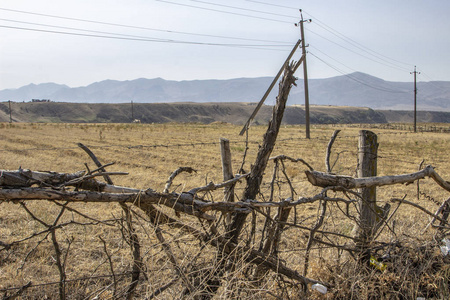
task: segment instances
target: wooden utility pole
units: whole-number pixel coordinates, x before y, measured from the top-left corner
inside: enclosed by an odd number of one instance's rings
[[[305,20],[303,18],[302,14],[302,10],[300,10],[301,19],[297,26],[300,26],[301,38],[302,43],[301,44],[303,60],[304,85],[305,97],[305,114],[306,134],[306,138],[310,140],[310,125],[309,104],[309,94],[308,83],[307,68],[306,59],[305,40],[303,23],[306,22],[311,22],[311,19]]]
[[[9,102],[9,113],[10,119],[9,123],[12,123],[12,115],[11,104],[11,100],[7,101]]]
[[[414,66],[414,72],[410,72],[410,74],[414,74],[414,132],[417,132],[417,87],[416,80],[417,74],[419,74],[421,73],[416,71],[416,66]]]

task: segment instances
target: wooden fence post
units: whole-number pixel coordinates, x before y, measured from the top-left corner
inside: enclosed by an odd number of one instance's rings
[[[227,256],[222,251],[218,251],[212,274],[205,272],[203,276],[199,277],[199,281],[202,284],[196,287],[201,291],[202,295],[199,299],[207,300],[208,299],[212,299],[221,285],[221,279],[226,270]],[[220,138],[220,146],[223,175],[223,180],[226,181],[233,178],[231,152],[229,139],[224,138]],[[224,188],[224,202],[234,202],[234,185]],[[231,217],[231,213],[228,213],[225,218],[226,226],[230,225],[232,220]]]
[[[223,180],[226,181],[230,179],[234,178],[234,176],[232,170],[231,152],[229,140],[224,138],[220,138],[221,156],[222,162],[223,176]],[[234,186],[229,187],[225,188],[224,192],[225,196],[225,201],[228,202],[234,202]]]
[[[375,234],[377,220],[376,189],[376,187],[360,188],[360,193],[362,198],[359,202],[360,213],[359,226],[356,237],[360,240],[358,243],[362,251],[362,259],[365,260],[365,256],[367,256],[366,249]],[[358,166],[357,175],[359,178],[377,176],[377,152],[378,146],[377,139],[377,135],[370,131],[362,130],[359,132],[358,155]]]

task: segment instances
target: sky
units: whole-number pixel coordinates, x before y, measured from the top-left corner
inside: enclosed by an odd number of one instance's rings
[[[139,78],[163,78],[167,80],[229,79],[233,78],[275,76],[300,36],[300,29],[294,25],[300,21],[302,11],[304,22],[308,78],[325,78],[357,72],[362,72],[390,81],[413,82],[413,66],[417,65],[417,81],[450,81],[450,1],[446,0],[304,0],[226,0],[44,0],[2,0],[0,6],[0,89],[18,88],[25,85],[51,82],[77,87],[108,79],[117,80],[131,80]],[[293,59],[298,60],[302,51],[297,51]],[[303,78],[300,68],[296,75]]]

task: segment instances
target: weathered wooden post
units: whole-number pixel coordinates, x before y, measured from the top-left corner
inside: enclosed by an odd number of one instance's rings
[[[221,278],[226,270],[225,271],[225,267],[227,262],[227,256],[222,252],[218,251],[213,273],[209,275],[206,271],[203,277],[201,277],[199,281],[203,284],[197,288],[204,294],[198,299],[204,299],[204,300],[213,298],[217,291],[220,287],[221,283]],[[225,138],[220,138],[220,145],[221,157],[223,176],[223,180],[226,181],[234,178],[232,170],[232,164],[230,144],[229,140]],[[234,202],[234,186],[224,187],[224,202]],[[231,225],[231,214],[227,214],[225,220],[227,226]]]
[[[362,259],[365,260],[369,254],[367,252],[367,247],[375,233],[377,220],[376,187],[375,186],[367,188],[361,188],[360,190],[361,198],[359,202],[360,213],[359,224],[356,236],[359,241],[357,245],[361,247],[362,253]],[[376,134],[370,131],[365,130],[361,130],[359,134],[358,153],[358,166],[357,175],[359,178],[366,177],[373,177],[377,175],[377,152],[378,146]]]
[[[226,181],[233,178],[234,176],[232,171],[231,152],[229,140],[224,138],[220,138],[221,157],[222,161],[223,179],[225,181]],[[228,202],[234,202],[234,187],[233,186],[225,188],[224,192],[225,196],[225,201]]]

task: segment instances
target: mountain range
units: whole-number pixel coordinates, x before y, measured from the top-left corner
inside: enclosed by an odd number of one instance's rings
[[[28,102],[34,99],[48,99],[53,102],[94,103],[153,103],[193,102],[202,103],[227,102],[258,102],[264,94],[273,79],[269,77],[259,77],[257,78],[242,78],[223,80],[203,80],[177,81],[165,80],[161,78],[149,79],[142,78],[128,81],[106,80],[98,82],[82,87],[72,87],[55,83],[31,84],[15,89],[0,90],[0,101]],[[413,110],[414,96],[414,87],[412,82],[391,82],[363,73],[358,72],[350,74],[322,79],[309,79],[309,86],[310,104],[323,105],[364,107],[387,110]],[[429,82],[418,82],[417,109],[428,111],[445,111],[450,112],[450,81],[431,81]],[[287,105],[304,104],[304,88],[302,79],[297,79],[297,86],[292,89]],[[278,89],[276,85],[265,103],[274,104]]]

